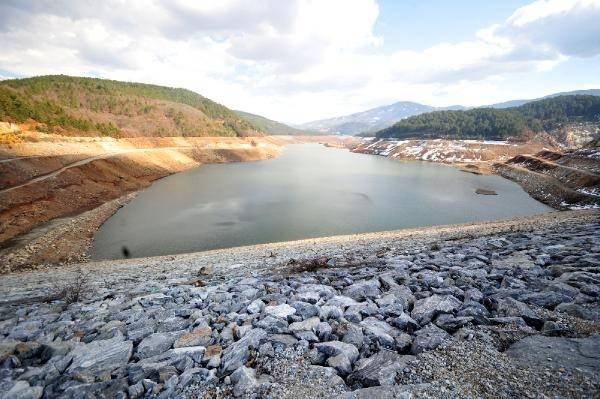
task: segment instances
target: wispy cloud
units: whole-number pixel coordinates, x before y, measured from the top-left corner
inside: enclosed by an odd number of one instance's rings
[[[573,58],[588,58],[600,55],[600,0],[539,0],[517,10],[507,19],[474,34],[470,41],[443,43],[417,51],[399,50],[387,53],[381,45],[383,39],[373,32],[380,10],[375,0],[288,1],[268,0],[257,1],[223,0],[218,2],[174,1],[73,1],[65,0],[29,2],[6,0],[0,4],[0,69],[16,75],[33,75],[55,73],[98,76],[187,87],[230,106],[290,121],[299,121],[354,111],[388,101],[410,99],[438,103],[491,102],[499,81],[514,75],[549,70]]]

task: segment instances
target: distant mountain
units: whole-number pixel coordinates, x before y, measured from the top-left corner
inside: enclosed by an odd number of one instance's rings
[[[319,134],[318,132],[302,129],[298,129],[287,125],[283,123],[272,120],[259,115],[237,110],[233,111],[238,114],[242,118],[250,122],[259,129],[270,135],[310,135]]]
[[[527,100],[523,99],[517,100],[513,100],[480,107],[484,108],[486,107],[499,109],[506,108],[517,107],[533,101],[561,96],[572,95],[585,95],[600,96],[600,89],[590,89],[588,90],[579,90],[564,92],[555,93],[550,95],[539,98]]]
[[[479,107],[467,107],[460,105],[456,105],[445,107],[435,107],[419,103],[403,101],[389,105],[383,106],[352,114],[338,117],[314,121],[299,125],[298,127],[308,129],[319,131],[324,133],[354,135],[364,133],[369,134],[388,127],[401,120],[409,117],[419,115],[427,112],[440,111],[462,111],[474,108],[492,108],[501,109],[521,106],[530,102],[559,96],[570,95],[587,95],[600,96],[600,89],[592,89],[588,90],[578,90],[574,91],[557,93],[537,99],[528,100],[524,99],[513,100]]]
[[[433,111],[438,108],[413,102],[402,101],[389,105],[379,107],[348,115],[305,123],[299,126],[301,128],[314,130],[325,133],[334,133],[351,135],[366,132],[373,132],[384,128],[390,126],[397,121],[407,117]]]

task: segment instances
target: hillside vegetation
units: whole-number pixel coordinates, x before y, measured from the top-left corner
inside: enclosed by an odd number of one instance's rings
[[[269,119],[259,115],[236,110],[235,112],[244,119],[251,122],[254,126],[268,134],[273,135],[311,135],[320,134],[313,131],[295,128],[280,122]]]
[[[571,96],[560,96],[532,102],[516,107],[502,109],[480,108],[464,111],[437,111],[410,117],[376,133],[376,137],[415,138],[445,138],[468,139],[483,139],[500,140],[525,134],[531,132],[551,131],[565,123],[576,122],[600,122],[600,97],[584,95],[575,95]]]
[[[63,76],[59,75],[0,81],[0,121],[20,123],[32,120],[38,123],[40,128],[51,132],[68,135],[100,135],[118,137],[157,136],[237,136],[260,135],[260,130],[231,110],[190,90],[146,84],[123,82],[101,79]]]

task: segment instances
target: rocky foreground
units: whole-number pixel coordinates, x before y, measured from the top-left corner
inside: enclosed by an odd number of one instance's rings
[[[270,398],[314,398],[599,397],[600,387],[600,211],[572,211],[510,221],[300,241],[170,257],[87,264],[83,272],[70,268],[0,276],[0,398],[149,398],[218,398],[235,397]]]

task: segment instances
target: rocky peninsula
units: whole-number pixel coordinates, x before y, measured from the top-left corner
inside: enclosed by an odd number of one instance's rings
[[[561,212],[503,221],[315,239],[172,256],[93,263],[2,275],[0,281],[0,398],[230,398],[431,398],[598,397],[600,361],[600,214],[599,210]]]

